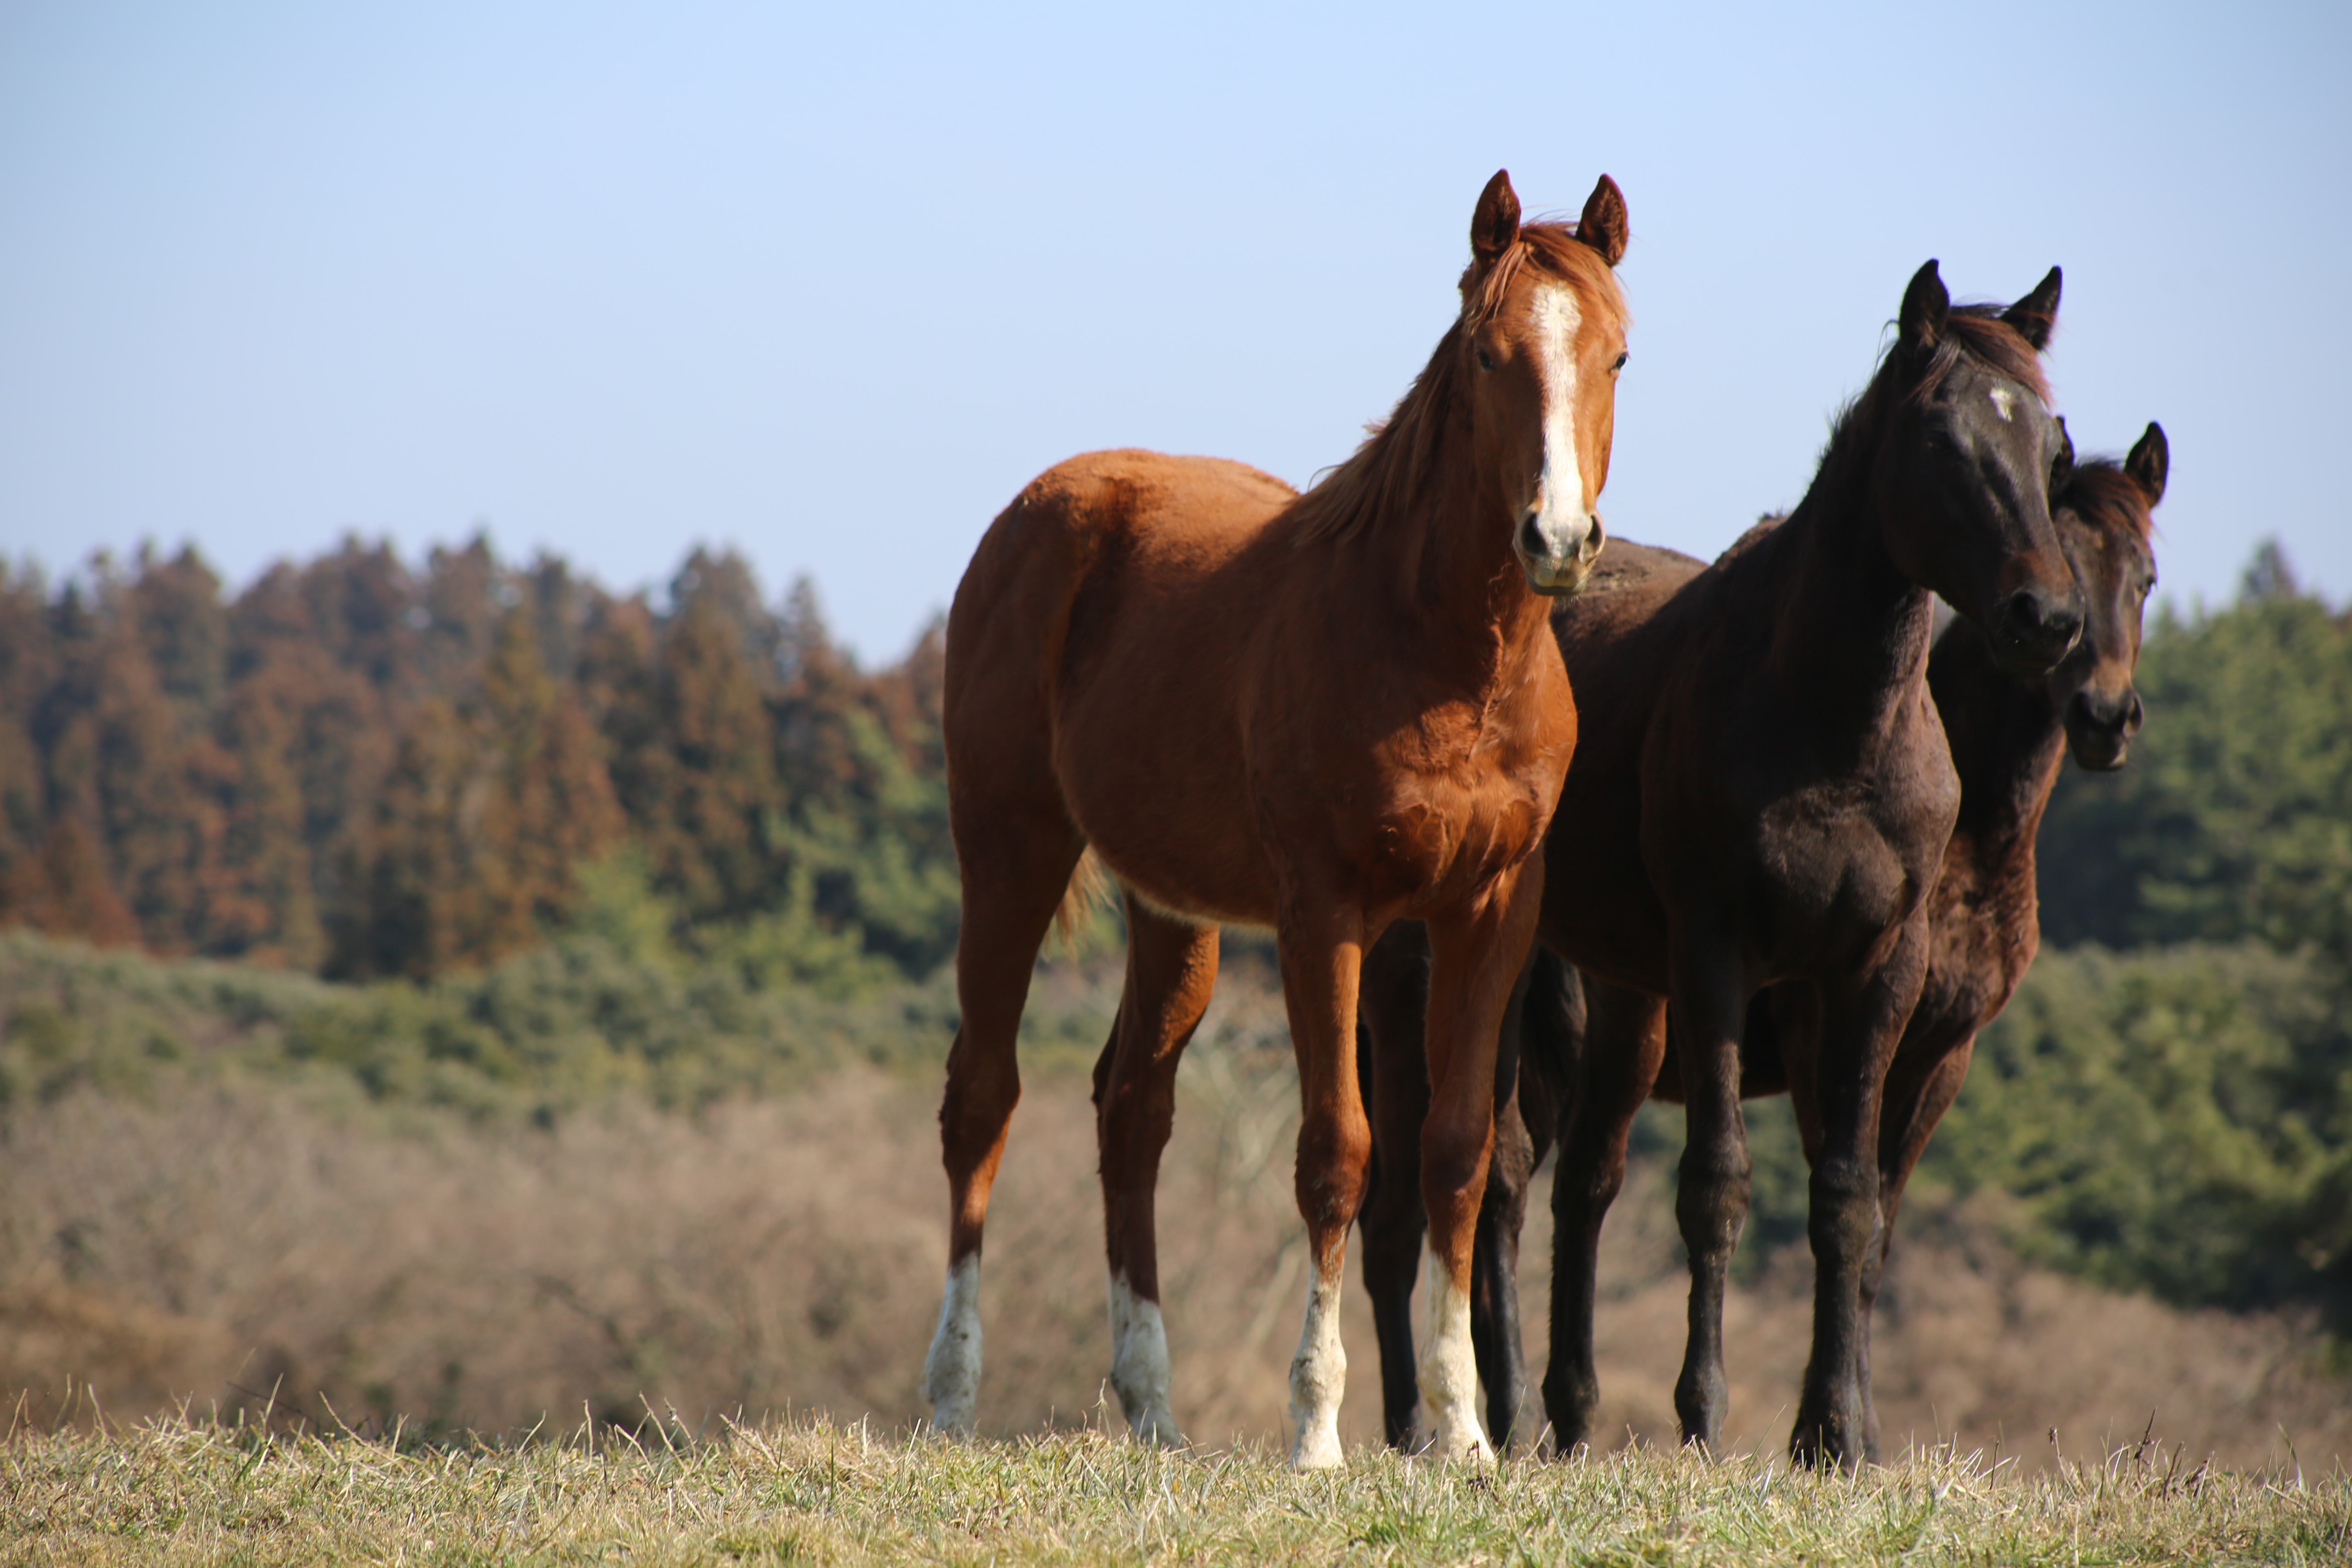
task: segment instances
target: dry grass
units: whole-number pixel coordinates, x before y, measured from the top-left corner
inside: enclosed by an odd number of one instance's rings
[[[2352,1479],[2179,1471],[2126,1449],[2105,1461],[2036,1474],[1942,1449],[1854,1479],[1790,1474],[1777,1460],[1738,1458],[1717,1463],[1642,1447],[1561,1464],[1514,1464],[1483,1476],[1369,1451],[1338,1472],[1295,1477],[1263,1446],[1168,1455],[1088,1432],[1008,1443],[894,1438],[819,1419],[728,1429],[708,1441],[670,1422],[625,1443],[585,1426],[572,1441],[420,1448],[345,1436],[267,1439],[257,1430],[168,1420],[132,1429],[25,1437],[0,1446],[0,1556],[37,1563],[2341,1563],[2352,1549]]]
[[[81,1386],[121,1420],[192,1406],[302,1429],[520,1432],[541,1421],[637,1424],[649,1407],[680,1411],[691,1430],[803,1411],[901,1429],[921,1414],[914,1390],[944,1264],[944,1191],[932,1119],[937,1083],[849,1069],[790,1100],[722,1106],[694,1119],[620,1106],[540,1129],[308,1100],[280,1085],[223,1083],[155,1104],[84,1091],[9,1119],[0,1152],[0,1385],[37,1426],[79,1410]],[[1947,1439],[2037,1467],[2152,1435],[2164,1453],[2244,1469],[2300,1460],[2320,1469],[2352,1453],[2352,1385],[2325,1374],[2315,1345],[2283,1321],[2182,1313],[2017,1268],[1965,1222],[1922,1225],[1902,1255],[1877,1342],[1876,1384],[1890,1447]],[[1162,1189],[1164,1263],[1178,1412],[1191,1437],[1217,1446],[1278,1440],[1305,1275],[1288,1173],[1297,1111],[1276,996],[1237,973],[1189,1058]],[[985,1288],[989,1359],[981,1416],[1000,1436],[1083,1426],[1097,1405],[1108,1362],[1090,1112],[1083,1079],[1066,1068],[1033,1076],[993,1206]],[[1637,1173],[1609,1227],[1601,1345],[1608,1429],[1668,1443],[1684,1285],[1657,1178]],[[1779,1451],[1802,1369],[1809,1310],[1801,1253],[1734,1298],[1728,1315],[1732,1450]],[[1377,1373],[1368,1314],[1353,1292],[1344,1327],[1355,1376],[1342,1432],[1357,1445],[1377,1440]],[[1528,1239],[1528,1321],[1540,1325],[1548,1237],[1539,1202]]]

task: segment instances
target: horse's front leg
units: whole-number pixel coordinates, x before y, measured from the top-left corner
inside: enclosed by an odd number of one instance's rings
[[[1432,1103],[1422,1138],[1422,1192],[1430,1226],[1429,1334],[1418,1369],[1431,1452],[1442,1458],[1489,1461],[1493,1453],[1475,1408],[1477,1385],[1471,1326],[1472,1276],[1478,1220],[1493,1142],[1498,1032],[1534,937],[1544,875],[1540,856],[1497,875],[1479,899],[1427,921],[1432,948],[1431,993],[1426,1033]]]
[[[1683,1068],[1687,1134],[1675,1207],[1691,1272],[1685,1355],[1674,1397],[1684,1441],[1717,1448],[1728,1397],[1723,1365],[1722,1315],[1728,1266],[1748,1213],[1750,1171],[1740,1098],[1740,1047],[1748,994],[1736,949],[1730,942],[1692,940],[1678,932],[1671,964],[1671,1017]]]
[[[1881,1239],[1879,1124],[1887,1069],[1925,979],[1929,924],[1924,909],[1907,921],[1885,962],[1850,983],[1821,984],[1822,1028],[1814,1089],[1822,1139],[1810,1180],[1809,1235],[1817,1266],[1812,1347],[1790,1450],[1798,1461],[1858,1468],[1867,1455],[1868,1419],[1864,1391],[1864,1285]]]
[[[1357,1072],[1355,1026],[1364,932],[1360,914],[1331,900],[1288,897],[1277,940],[1286,1005],[1299,1072],[1302,1111],[1295,1175],[1296,1199],[1307,1226],[1311,1274],[1301,1338],[1290,1372],[1291,1466],[1297,1469],[1328,1468],[1343,1462],[1337,1422],[1347,1371],[1339,1322],[1347,1236],[1363,1200],[1371,1140]]]

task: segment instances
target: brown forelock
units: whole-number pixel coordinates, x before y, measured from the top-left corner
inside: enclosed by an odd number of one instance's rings
[[[1578,240],[1574,226],[1549,221],[1522,225],[1517,241],[1481,274],[1475,259],[1461,279],[1464,324],[1473,327],[1485,324],[1501,310],[1518,271],[1530,262],[1550,275],[1576,285],[1587,306],[1599,301],[1622,322],[1629,315],[1614,272],[1592,247]]]
[[[2039,352],[2013,327],[2000,318],[2005,307],[1987,302],[1952,306],[1934,354],[1912,392],[1913,398],[1923,401],[1952,373],[1963,353],[2004,377],[2023,384],[2046,405],[2051,397]]]
[[[1888,351],[1868,384],[1834,419],[1823,458],[1824,469],[1840,451],[1853,449],[1849,437],[1864,437],[1896,398],[1921,404],[1968,357],[2025,386],[2046,405],[2050,395],[2038,353],[2016,330],[1997,319],[2002,306],[1975,303],[1952,307],[1927,367],[1906,386],[1903,354]]]
[[[2145,546],[2152,541],[2153,519],[2145,489],[2113,458],[2096,458],[2079,459],[2059,500],[2100,531],[2132,539]]]
[[[1623,322],[1629,316],[1614,273],[1596,252],[1577,239],[1572,226],[1554,222],[1522,225],[1518,240],[1482,270],[1475,260],[1461,279],[1462,311],[1390,416],[1374,426],[1356,452],[1311,488],[1294,507],[1297,543],[1350,538],[1412,504],[1434,463],[1462,373],[1461,338],[1464,331],[1484,324],[1501,310],[1517,274],[1528,264],[1572,284],[1585,308],[1599,303]]]

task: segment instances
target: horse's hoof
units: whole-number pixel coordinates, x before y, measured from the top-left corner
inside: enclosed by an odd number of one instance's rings
[[[1486,1470],[1496,1464],[1496,1453],[1482,1434],[1473,1433],[1469,1437],[1432,1444],[1425,1453],[1432,1460],[1450,1464],[1461,1464],[1474,1470]]]
[[[1289,1463],[1292,1469],[1299,1471],[1313,1471],[1338,1468],[1344,1463],[1344,1452],[1336,1427],[1336,1422],[1302,1426],[1292,1448]]]
[[[1171,1414],[1164,1406],[1147,1410],[1130,1422],[1131,1434],[1139,1440],[1151,1447],[1162,1448],[1181,1448],[1187,1446]]]

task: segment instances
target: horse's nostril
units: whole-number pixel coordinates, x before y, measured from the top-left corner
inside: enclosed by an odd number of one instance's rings
[[[1521,547],[1528,555],[1539,558],[1548,557],[1550,552],[1549,543],[1540,526],[1538,511],[1531,510],[1524,517],[1520,533]]]
[[[2062,600],[2053,600],[2030,589],[2011,594],[2000,605],[1993,621],[2020,653],[2047,668],[2055,664],[2078,640],[2084,622],[2080,607]]]

